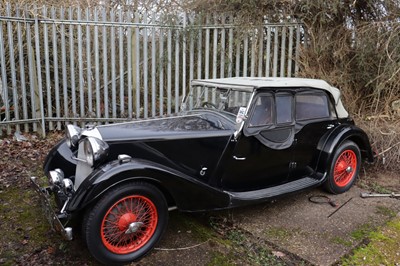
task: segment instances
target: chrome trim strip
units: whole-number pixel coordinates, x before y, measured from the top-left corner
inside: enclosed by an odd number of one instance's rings
[[[87,161],[83,159],[78,158],[74,156],[71,156],[71,159],[82,162],[85,162],[86,164]]]
[[[95,128],[86,129],[82,131],[81,135],[83,135],[89,137],[93,137],[97,138],[101,140],[103,140],[102,135],[101,137],[100,131],[96,128],[98,127],[93,127]]]

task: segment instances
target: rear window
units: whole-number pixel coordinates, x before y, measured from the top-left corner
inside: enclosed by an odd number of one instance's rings
[[[327,96],[324,94],[297,94],[295,98],[296,100],[296,120],[305,120],[314,119],[325,118],[329,117],[329,108]]]

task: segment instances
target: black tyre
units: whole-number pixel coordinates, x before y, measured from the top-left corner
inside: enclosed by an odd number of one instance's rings
[[[361,161],[361,155],[359,147],[355,143],[351,141],[344,141],[335,152],[334,156],[331,163],[327,179],[324,184],[326,189],[330,192],[334,194],[339,194],[349,190],[354,183],[359,173]]]
[[[161,192],[154,186],[148,183],[132,182],[113,188],[104,194],[98,202],[91,209],[87,210],[83,222],[83,235],[90,252],[99,262],[109,265],[116,265],[125,264],[137,260],[147,254],[161,238],[166,228],[168,220],[168,210],[165,198]]]

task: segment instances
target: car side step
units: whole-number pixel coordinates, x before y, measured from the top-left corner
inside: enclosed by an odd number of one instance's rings
[[[254,201],[271,198],[278,196],[307,188],[319,185],[322,181],[313,178],[307,177],[303,177],[305,178],[300,179],[284,184],[264,189],[251,191],[241,192],[234,192],[224,191],[231,196],[231,201],[251,201],[256,200]]]

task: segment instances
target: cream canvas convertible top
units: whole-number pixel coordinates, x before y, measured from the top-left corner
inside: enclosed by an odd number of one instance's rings
[[[193,80],[191,84],[194,86],[202,86],[223,88],[240,90],[252,92],[254,89],[261,88],[308,88],[314,88],[324,90],[333,96],[336,106],[337,113],[339,118],[344,118],[348,117],[348,113],[345,109],[341,101],[340,96],[340,90],[328,84],[326,81],[318,79],[294,78],[263,77],[233,77],[231,78],[209,79]]]

